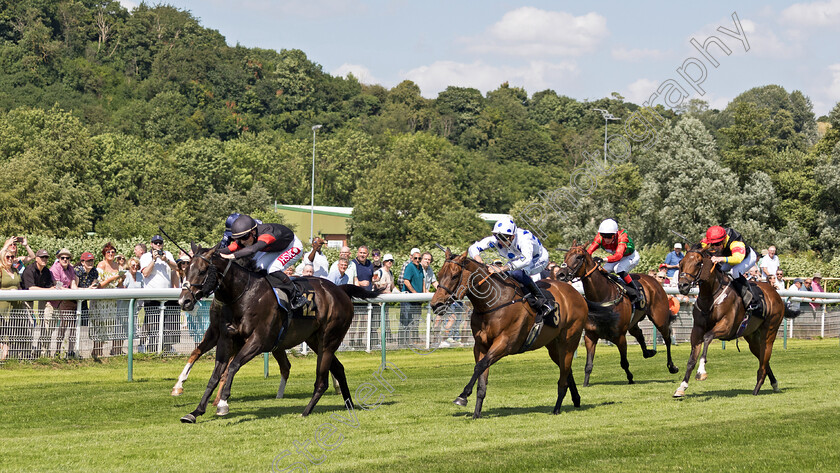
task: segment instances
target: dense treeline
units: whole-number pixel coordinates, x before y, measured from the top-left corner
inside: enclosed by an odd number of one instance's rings
[[[529,93],[505,83],[485,95],[473,88],[449,87],[434,99],[423,98],[417,85],[407,80],[390,89],[326,73],[300,50],[269,50],[228,46],[219,32],[202,26],[189,13],[169,6],[142,4],[129,13],[116,1],[10,0],[0,5],[0,160],[6,172],[0,195],[4,232],[74,237],[94,230],[99,235],[125,239],[151,234],[162,224],[181,239],[213,240],[228,213],[236,209],[272,220],[270,203],[309,204],[313,124],[322,124],[317,140],[315,200],[318,205],[354,206],[353,241],[398,249],[438,241],[459,247],[487,230],[475,212],[518,212],[539,193],[567,185],[574,169],[603,150],[603,118],[591,108],[606,109],[626,121],[639,107],[617,95],[583,103],[551,90]],[[668,244],[673,238],[669,228],[697,237],[709,223],[735,225],[757,246],[775,243],[782,250],[814,250],[825,255],[840,247],[840,147],[840,105],[818,124],[807,96],[771,84],[746,91],[720,112],[695,99],[674,110],[658,108],[657,141],[651,148],[633,147],[630,160],[616,168],[581,200],[568,219],[545,222],[549,246],[591,236],[601,218],[614,216],[642,244]],[[609,134],[622,133],[623,122],[613,122]]]

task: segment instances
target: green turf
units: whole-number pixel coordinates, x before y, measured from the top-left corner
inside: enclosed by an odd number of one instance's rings
[[[314,357],[292,358],[292,374],[284,400],[273,399],[280,375],[272,359],[270,379],[264,379],[262,358],[245,366],[235,380],[228,417],[215,417],[213,408],[194,425],[181,424],[178,419],[196,406],[212,367],[210,361],[201,361],[194,367],[184,395],[175,399],[168,394],[184,360],[139,359],[135,365],[135,382],[126,382],[125,357],[101,363],[89,362],[55,365],[7,365],[0,369],[0,471],[270,471],[275,458],[286,450],[292,453],[276,462],[276,471],[302,462],[309,471],[339,472],[356,471],[478,471],[752,471],[840,471],[840,398],[835,391],[840,348],[835,340],[790,341],[787,351],[778,342],[771,361],[783,391],[773,394],[768,381],[759,396],[752,397],[757,362],[743,345],[740,354],[730,342],[723,351],[718,341],[710,349],[708,381],[691,381],[685,400],[670,398],[683,374],[667,374],[664,353],[644,361],[637,346],[630,348],[630,362],[637,384],[628,387],[614,347],[599,345],[591,387],[581,388],[582,408],[574,409],[568,395],[561,416],[550,415],[556,396],[557,371],[544,350],[506,358],[492,368],[483,419],[471,420],[475,394],[466,409],[452,404],[472,372],[472,350],[439,350],[426,356],[407,351],[388,354],[407,379],[385,374],[395,392],[384,391],[373,375],[380,362],[379,354],[341,353],[352,389],[366,382],[380,386],[381,404],[373,410],[355,410],[356,427],[349,425],[349,415],[331,389],[308,418],[300,417],[314,383]],[[675,363],[684,371],[689,346],[675,347]],[[573,363],[579,384],[583,382],[583,357]],[[310,460],[295,450],[309,441]],[[315,445],[318,435],[323,444],[333,445],[329,451]]]

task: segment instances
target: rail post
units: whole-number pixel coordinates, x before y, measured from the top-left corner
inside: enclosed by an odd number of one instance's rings
[[[82,348],[81,345],[81,327],[82,305],[82,301],[78,299],[77,303],[76,316],[76,338],[75,336],[78,353],[77,351],[76,356],[81,359]],[[73,341],[68,339],[68,353],[69,351],[69,347]],[[72,332],[68,333],[68,337],[72,337]],[[90,325],[90,320],[88,322]]]
[[[157,349],[157,353],[162,355],[163,349],[163,342],[164,320],[164,301],[160,301],[159,310],[158,332]]]
[[[381,367],[384,369],[386,365],[386,329],[385,329],[387,322],[387,304],[384,302],[382,302],[380,312],[380,328],[381,350]]]
[[[135,330],[135,311],[136,299],[130,299],[128,309],[129,312],[127,322],[128,324],[127,343],[128,341],[127,354],[128,359],[127,364],[127,379],[129,382],[133,381],[133,354]]]

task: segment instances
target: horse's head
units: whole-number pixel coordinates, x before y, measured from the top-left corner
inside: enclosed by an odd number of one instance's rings
[[[558,275],[558,280],[569,282],[576,278],[583,278],[591,267],[595,267],[595,263],[591,256],[583,245],[577,245],[576,239],[572,245],[572,247],[568,250],[560,267],[560,271]]]
[[[687,251],[679,264],[679,270],[680,274],[678,282],[678,288],[680,293],[687,296],[691,288],[702,281],[706,281],[711,273],[712,267],[710,256],[698,243]]]
[[[218,246],[208,249],[204,249],[192,243],[191,248],[193,256],[183,270],[183,278],[182,289],[179,299],[179,304],[184,311],[191,311],[195,306],[196,302],[204,297],[212,294],[219,286],[221,282],[218,269],[212,261],[214,257],[218,257]]]
[[[436,314],[444,314],[451,303],[463,298],[466,292],[466,283],[464,277],[472,273],[467,268],[467,264],[470,260],[467,256],[466,252],[460,255],[456,256],[452,254],[449,248],[445,248],[445,260],[437,275],[438,283],[438,288],[435,292],[431,303],[431,307]]]

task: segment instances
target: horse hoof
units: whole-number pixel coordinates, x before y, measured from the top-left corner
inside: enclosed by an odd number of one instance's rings
[[[679,389],[673,394],[673,398],[680,398],[684,397],[685,393],[685,391],[681,389]]]
[[[707,373],[697,373],[695,377],[697,379],[695,380],[703,381],[707,379],[708,377]]]
[[[464,398],[460,396],[459,396],[452,402],[455,402],[453,403],[462,407],[466,407],[467,405],[467,399]]]
[[[777,393],[781,392],[781,391],[777,383],[773,383],[775,384],[771,384],[773,391],[773,392]]]
[[[183,388],[173,388],[173,390],[171,392],[171,396],[172,396],[176,397],[181,395],[183,392]]]
[[[675,374],[679,372],[679,368],[678,368],[675,366],[670,366],[668,369],[671,374]]]
[[[229,406],[221,406],[217,408],[216,415],[219,416],[223,416],[228,414],[229,412]]]
[[[179,420],[183,423],[194,424],[196,421],[196,417],[192,414],[188,414],[184,416]]]
[[[630,379],[629,381],[628,379],[628,384],[630,385],[635,384],[634,380]]]
[[[654,350],[648,350],[643,353],[643,356],[645,359],[650,358],[656,355],[658,351]]]

